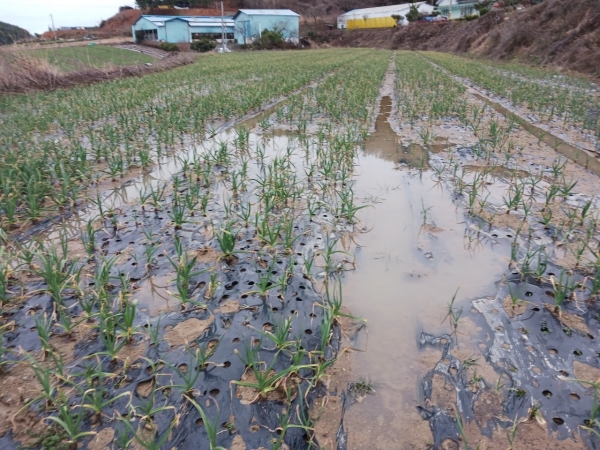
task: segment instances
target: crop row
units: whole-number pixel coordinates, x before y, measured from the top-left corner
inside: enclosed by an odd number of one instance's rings
[[[564,125],[579,127],[592,132],[600,137],[600,117],[597,112],[599,108],[599,99],[585,92],[555,85],[545,85],[523,77],[515,77],[497,70],[497,69],[474,60],[447,54],[428,52],[423,55],[458,76],[469,79],[477,85],[499,96],[506,98],[515,105],[527,107],[535,113],[550,120],[557,120],[562,121]]]
[[[338,228],[353,226],[357,209],[352,189],[355,157],[374,104],[391,53],[376,52],[359,59],[304,93],[297,94],[259,125],[259,136],[240,126],[232,133],[208,139],[180,158],[182,170],[167,183],[142,187],[139,203],[116,210],[99,209],[99,216],[83,225],[77,242],[69,242],[63,233],[55,242],[16,244],[6,240],[0,248],[0,301],[14,313],[14,328],[3,329],[1,369],[8,374],[18,367],[29,367],[40,387],[22,406],[35,409],[71,447],[86,443],[94,433],[113,428],[115,445],[122,449],[135,445],[150,449],[192,445],[211,450],[230,446],[236,434],[270,448],[281,449],[304,437],[313,448],[314,417],[309,414],[310,392],[327,377],[325,371],[335,360],[335,330],[343,315],[337,275],[348,257],[337,249]],[[167,271],[169,277],[164,295],[178,305],[166,315],[148,314],[148,297],[140,294]],[[171,349],[165,337],[186,320],[210,321],[210,330]],[[315,108],[318,101],[321,120],[311,121],[305,133],[298,129],[282,140],[274,131],[283,124],[276,118],[286,116],[296,125],[307,117],[299,111]],[[69,361],[56,343],[82,335],[96,335],[93,346],[80,345],[76,361]],[[280,395],[277,411],[249,427],[251,414],[242,408],[271,401],[273,395]],[[145,348],[143,357],[130,361],[121,354],[134,346]],[[225,313],[220,309],[235,296],[240,312]],[[323,277],[325,292],[318,296],[311,286],[315,277]],[[15,352],[7,342],[29,344],[28,351]],[[19,337],[28,333],[36,337],[36,345]],[[146,393],[135,388],[141,380],[149,386]],[[227,391],[215,387],[218,380],[229,384]],[[50,302],[43,310],[28,307]],[[360,112],[351,112],[360,101],[363,107]],[[45,359],[35,357],[38,348]]]
[[[27,222],[35,222],[45,215],[72,207],[89,186],[95,185],[103,178],[117,179],[125,176],[133,168],[148,168],[166,154],[203,139],[216,121],[238,117],[284,95],[288,94],[354,60],[357,56],[347,51],[334,53],[317,52],[311,57],[286,53],[270,55],[258,61],[245,55],[230,55],[223,59],[215,58],[204,59],[192,66],[139,79],[130,79],[62,92],[12,97],[3,100],[0,139],[2,146],[0,157],[0,207],[3,229],[9,229]]]
[[[566,74],[542,67],[536,67],[512,61],[498,61],[486,59],[474,59],[480,64],[494,68],[509,76],[528,78],[530,81],[534,81],[578,89],[588,91],[593,91],[597,90],[597,85],[591,82],[585,77],[574,74]]]
[[[396,88],[400,93],[397,98],[399,111],[403,118],[412,124],[418,119],[426,118],[430,121],[434,121],[444,117],[453,116],[460,116],[464,122],[468,112],[468,107],[465,94],[466,89],[463,85],[434,67],[422,58],[411,52],[398,52],[396,59]]]
[[[448,157],[435,159],[431,161],[432,176],[440,182],[450,183],[456,196],[462,201],[469,216],[486,224],[489,233],[499,223],[508,221],[514,229],[509,266],[523,277],[543,278],[550,260],[556,257],[557,248],[565,249],[572,267],[596,280],[600,272],[600,242],[597,204],[592,196],[577,193],[578,180],[569,175],[568,161],[538,141],[538,152],[549,151],[555,158],[536,172],[530,169],[538,167],[537,160],[523,159],[523,143],[530,137],[511,118],[500,115],[476,98],[469,98],[463,86],[446,73],[431,65],[424,59],[412,53],[398,53],[396,79],[398,110],[402,123],[415,128],[423,145],[429,147],[439,142],[440,125],[462,128],[461,134],[471,134],[471,145],[462,151],[468,155],[468,164],[450,148]],[[580,287],[594,297],[600,292],[600,283],[596,282],[582,286],[574,286],[568,267],[551,282],[557,309]],[[453,56],[434,55],[436,61],[452,60]],[[412,86],[419,86],[418,93],[413,92]]]

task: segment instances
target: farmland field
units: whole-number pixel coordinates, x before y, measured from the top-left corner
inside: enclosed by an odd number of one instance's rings
[[[28,51],[28,54],[48,61],[49,63],[63,71],[69,71],[91,66],[100,68],[109,65],[123,66],[156,62],[156,58],[132,51],[109,46],[86,46],[84,47],[76,47],[54,48]]]
[[[293,52],[258,52],[215,55],[172,71],[73,89],[0,98],[0,305],[0,447],[163,449],[265,449],[594,448],[599,445],[600,313],[599,177],[600,101],[597,86],[588,80],[521,65],[481,61],[446,54],[340,49]]]

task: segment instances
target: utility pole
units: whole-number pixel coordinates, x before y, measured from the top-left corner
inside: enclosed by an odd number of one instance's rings
[[[222,53],[226,53],[230,51],[227,46],[226,39],[226,31],[224,15],[224,10],[223,1],[221,1],[221,10],[222,16],[221,14],[222,22],[222,44],[221,51]]]
[[[53,18],[52,14],[50,14],[51,21],[53,33],[54,33],[54,40],[56,41],[57,39],[56,34],[56,30],[54,25]]]

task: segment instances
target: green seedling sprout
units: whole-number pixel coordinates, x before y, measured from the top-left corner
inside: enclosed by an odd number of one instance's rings
[[[153,417],[159,413],[172,410],[174,411],[177,409],[173,406],[157,406],[155,401],[157,389],[156,384],[153,383],[148,397],[139,401],[136,407],[132,406],[131,410],[134,415],[140,417],[140,421],[150,425],[153,424]],[[157,368],[152,363],[151,367]],[[133,434],[135,433],[132,428]]]
[[[600,429],[600,403],[598,400],[598,390],[600,389],[600,385],[597,381],[595,382],[590,381],[581,379],[570,379],[569,381],[579,382],[580,383],[592,387],[594,392],[593,397],[592,405],[590,411],[590,418],[584,421],[585,425],[581,425],[581,428],[599,437],[600,437],[600,432],[598,432],[597,428]]]
[[[40,248],[36,253],[36,257],[39,263],[39,267],[35,273],[44,280],[47,286],[46,290],[52,297],[57,304],[63,304],[63,300],[62,295],[65,289],[70,286],[71,279],[78,269],[77,268],[76,262],[69,262],[63,247],[63,256],[59,255],[56,247],[53,243],[49,248]]]
[[[58,416],[50,416],[45,420],[50,420],[54,422],[64,430],[68,436],[68,442],[69,450],[75,450],[79,447],[77,441],[82,438],[88,436],[93,436],[97,433],[92,431],[86,432],[81,430],[81,427],[83,418],[81,413],[72,411],[63,393],[61,391],[57,403]]]
[[[58,319],[56,325],[63,329],[64,334],[71,337],[76,327],[82,323],[88,320],[88,317],[84,317],[74,321],[71,315],[68,307],[64,305],[56,305],[56,315]]]
[[[576,284],[575,280],[570,278],[568,274],[563,270],[562,270],[559,276],[558,281],[554,276],[550,275],[550,281],[553,287],[555,304],[555,312],[559,314],[562,309],[562,305],[564,301],[569,300],[574,293]]]
[[[271,248],[275,248],[275,247],[280,240],[280,236],[283,230],[284,225],[283,221],[279,221],[274,225],[272,225],[269,219],[269,215],[265,214],[259,222],[258,217],[258,212],[256,215],[257,233],[258,237]]]
[[[100,308],[100,324],[99,328],[100,330],[99,337],[106,350],[97,354],[105,354],[110,357],[113,362],[116,359],[117,355],[127,342],[126,339],[122,339],[118,331],[119,325],[118,317],[106,308]]]
[[[145,329],[146,333],[152,344],[156,346],[159,345],[160,325],[161,320],[163,315],[159,315],[156,320],[156,324],[151,323],[150,319],[147,319],[147,323]]]
[[[180,384],[174,384],[173,387],[177,387],[181,389],[182,395],[188,395],[192,393],[194,386],[203,370],[196,358],[197,354],[190,353],[190,360],[189,364],[183,364],[179,366],[175,366],[166,361],[163,360],[163,363],[172,369],[179,377],[183,382]]]
[[[117,449],[122,450],[127,450],[131,444],[134,439],[130,429],[125,426],[115,426],[116,431],[115,432],[114,444]]]
[[[8,324],[4,324],[6,325],[0,326],[0,375],[4,372],[5,367],[13,363],[14,362],[6,359],[5,360],[5,356],[14,353],[10,348],[4,346],[4,335]]]
[[[167,212],[167,215],[171,220],[175,229],[178,230],[182,228],[182,225],[188,222],[186,219],[186,207],[184,204],[180,204],[179,201],[174,201],[171,207],[171,212]],[[192,209],[192,210],[194,204],[192,201]]]
[[[12,420],[23,411],[39,400],[44,400],[44,406],[46,410],[50,410],[56,406],[56,395],[55,378],[49,366],[41,364],[37,361],[29,354],[23,351],[22,353],[33,372],[35,377],[41,388],[39,395],[28,402],[19,410],[13,415]]]
[[[53,351],[50,341],[51,335],[52,335],[53,321],[52,317],[47,315],[47,312],[42,315],[38,315],[35,317],[36,329],[45,355],[47,355]]]
[[[468,441],[463,424],[463,423],[458,413],[456,411],[455,416],[456,422],[458,427],[461,439],[463,441],[465,450],[471,450],[471,448],[469,445]],[[479,450],[480,449],[480,445],[479,443],[475,449],[475,450]]]
[[[110,280],[115,278],[111,276],[111,270],[118,258],[118,255],[116,255],[111,258],[107,259],[103,258],[101,262],[96,264],[95,273],[95,286],[96,291],[103,294],[103,296],[107,296],[111,286]]]
[[[513,425],[505,430],[506,432],[507,439],[509,443],[509,450],[513,450],[517,432],[519,423],[518,418],[516,415],[513,421]]]
[[[343,292],[342,280],[338,276],[336,286],[330,288],[330,279],[327,279],[325,283],[325,301],[323,308],[330,311],[333,323],[338,323],[342,317],[362,322],[366,322],[366,319],[346,313],[342,312]]]
[[[248,403],[252,403],[260,398],[264,398],[269,393],[276,389],[291,375],[299,370],[311,367],[309,366],[291,366],[278,372],[273,371],[278,357],[273,357],[272,361],[268,364],[261,361],[253,361],[249,366],[257,382],[235,380],[231,382],[239,386],[251,388],[256,390],[256,396]]]
[[[140,428],[137,432],[135,431],[127,418],[121,418],[122,421],[128,429],[129,431],[140,446],[147,450],[161,450],[169,439],[171,435],[171,432],[178,422],[177,418],[171,421],[168,428],[165,430],[159,439],[156,435],[157,431],[155,425],[151,425],[152,430],[151,435],[146,438],[141,435],[144,433],[144,428]]]
[[[216,237],[222,252],[223,253],[222,258],[226,261],[230,260],[235,257],[235,246],[239,230],[234,230],[234,226],[232,221],[227,221],[223,227],[217,230],[213,224],[213,229],[215,229],[215,237]]]
[[[177,261],[172,258],[165,251],[165,254],[175,271],[176,275],[175,283],[176,282],[177,293],[168,292],[175,297],[184,305],[191,302],[190,297],[193,291],[190,288],[191,279],[207,271],[206,270],[194,271],[197,259],[197,255],[190,259],[189,254],[183,250],[183,249],[180,239],[176,236],[175,243],[175,249],[178,256]]]
[[[198,412],[199,413],[208,436],[210,450],[226,450],[225,448],[217,445],[217,439],[219,420],[219,415],[218,413],[213,421],[210,421],[203,408],[190,396],[185,395],[186,400],[191,403]]]
[[[325,248],[316,252],[316,255],[320,255],[323,259],[324,263],[323,267],[328,277],[332,273],[342,270],[342,264],[334,260],[333,256],[337,254],[344,254],[350,256],[347,252],[340,250],[336,250],[337,244],[339,239],[336,237],[331,237],[328,235],[325,241]]]
[[[88,257],[88,261],[92,259],[94,255],[96,248],[95,238],[96,230],[93,225],[93,220],[87,220],[86,225],[85,234],[83,231],[81,234],[81,240],[85,250]]]
[[[128,406],[131,401],[131,391],[123,392],[115,396],[111,396],[105,387],[105,380],[117,377],[115,373],[109,373],[102,371],[100,360],[97,356],[97,365],[95,369],[91,368],[86,372],[85,387],[81,388],[83,397],[81,407],[88,410],[92,413],[92,423],[96,424],[101,422],[103,409],[109,406],[119,399],[129,397]]]
[[[511,301],[511,305],[513,313],[515,312],[517,307],[522,303],[522,301],[519,297],[518,293],[514,292],[512,286],[511,288],[511,283],[508,283],[509,294]]]
[[[287,318],[276,320],[273,326],[273,331],[265,330],[259,330],[255,328],[258,331],[265,337],[271,341],[276,346],[271,350],[281,350],[295,346],[297,341],[293,340],[287,340],[292,328],[293,317],[291,316]]]
[[[466,359],[462,362],[462,366],[461,370],[467,370],[472,367],[480,364],[477,363],[478,359],[479,358],[475,358],[474,355],[472,355]]]
[[[257,345],[253,345],[253,340],[250,340],[250,342],[244,340],[244,347],[243,353],[242,355],[237,349],[233,351],[240,359],[244,364],[246,368],[251,367],[254,363],[258,361],[259,355],[260,346],[263,341],[259,341]]]
[[[217,280],[218,274],[217,272],[213,271],[210,276],[210,280],[207,286],[206,293],[205,291],[204,297],[205,299],[210,300],[214,295],[214,294],[220,285],[220,282]]]
[[[423,218],[422,226],[428,225],[427,224],[427,217],[429,212],[433,207],[431,206],[427,208],[425,206],[423,198],[422,199],[422,209],[421,214]]]
[[[313,442],[314,436],[315,425],[319,418],[320,418],[321,414],[315,417],[311,415],[308,407],[306,407],[305,400],[305,396],[308,392],[308,389],[305,395],[302,395],[299,388],[299,392],[298,393],[299,403],[296,407],[296,416],[299,423],[297,427],[303,429],[309,437],[308,442],[310,446],[315,446],[315,443]]]
[[[262,271],[259,269],[257,269],[258,274],[258,282],[254,285],[258,288],[245,293],[247,295],[258,294],[262,299],[266,299],[270,290],[274,288],[281,287],[285,286],[285,278],[283,277],[278,280],[272,280],[271,276],[274,270],[276,262],[276,258],[273,258],[268,268]]]
[[[451,327],[453,330],[453,334],[457,332],[458,325],[463,311],[462,307],[457,310],[454,307],[454,303],[456,299],[459,289],[458,287],[447,307],[448,308],[448,312],[442,321],[442,323],[447,319],[449,319]]]
[[[193,356],[196,362],[196,365],[199,370],[205,370],[209,364],[217,365],[216,363],[208,361],[216,351],[221,341],[217,341],[214,345],[212,344],[203,344],[198,346],[195,351],[189,350]]]
[[[135,334],[137,334],[137,326],[134,325],[136,314],[137,304],[137,300],[124,300],[124,304],[121,313],[121,320],[119,324],[119,327],[121,330],[120,336],[124,338],[126,342],[131,342]]]
[[[325,355],[329,346],[330,341],[333,333],[333,320],[332,313],[330,309],[325,308],[323,314],[323,319],[320,330],[321,340],[320,350],[323,355]]]

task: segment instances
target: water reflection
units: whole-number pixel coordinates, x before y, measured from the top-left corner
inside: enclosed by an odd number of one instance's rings
[[[414,143],[407,145],[401,145],[398,137],[390,125],[389,120],[392,108],[391,98],[386,96],[381,99],[380,109],[380,113],[376,121],[375,131],[366,139],[364,153],[401,165],[405,165],[414,168],[426,169],[430,167],[428,161],[429,157],[428,150]]]

